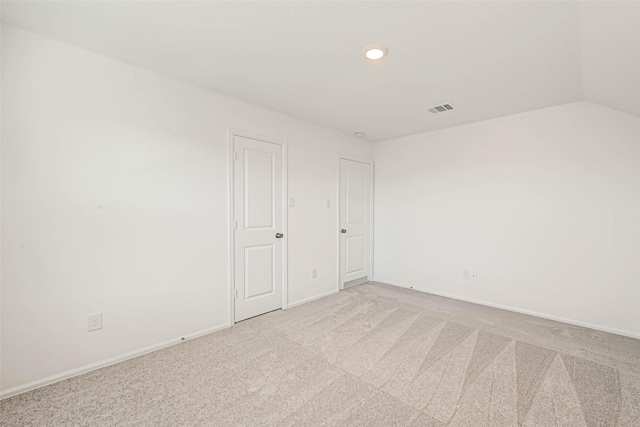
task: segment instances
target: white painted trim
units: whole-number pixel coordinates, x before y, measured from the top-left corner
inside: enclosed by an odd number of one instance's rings
[[[360,158],[352,155],[343,153],[339,153],[338,156],[339,160],[340,158],[344,159],[362,163],[372,165],[374,160],[370,159]]]
[[[234,134],[233,130],[229,129],[228,142],[228,169],[227,173],[228,183],[228,193],[227,197],[228,209],[228,267],[229,289],[229,316],[228,323],[232,326],[235,322],[235,260],[235,231],[234,223],[235,219],[234,210],[234,163],[235,159]]]
[[[219,331],[230,327],[230,324],[226,323],[220,325],[178,337],[129,352],[77,368],[73,369],[41,379],[8,389],[0,392],[0,399],[4,399],[55,383],[121,362],[168,347],[179,344],[183,342]]]
[[[337,228],[335,231],[337,236],[336,238],[337,244],[337,263],[336,292],[338,292],[342,289],[341,278],[341,245],[340,238],[341,238],[339,230],[341,226],[341,202],[340,198],[341,192],[341,183],[340,179],[341,171],[341,166],[340,161],[343,156],[339,154],[337,157],[337,161],[336,166],[337,166],[336,195],[336,201],[335,205],[336,209],[335,214],[336,212]]]
[[[310,302],[326,297],[332,295],[336,294],[340,291],[336,290],[332,290],[328,292],[323,294],[314,296],[292,303],[290,303],[288,307],[291,308]]]
[[[372,281],[374,264],[374,224],[374,192],[375,188],[374,171],[374,161],[370,159],[366,159],[360,158],[346,154],[338,154],[337,159],[337,198],[336,202],[337,210],[337,219],[338,229],[341,227],[340,222],[341,218],[340,214],[341,210],[341,160],[349,160],[369,165],[371,178],[370,185],[370,229],[369,266],[368,281]],[[337,275],[337,291],[344,290],[341,274],[341,247],[340,240],[341,236],[339,230],[337,234],[337,264],[338,268]]]
[[[372,159],[370,166],[371,170],[371,188],[370,207],[371,211],[370,232],[370,274],[367,281],[372,282],[374,275],[374,227],[375,216],[374,211],[375,203],[374,205],[375,195],[375,164]]]
[[[289,307],[288,300],[288,219],[288,158],[288,143],[285,141],[280,144],[282,147],[282,163],[283,167],[282,171],[283,189],[282,209],[283,215],[283,232],[284,236],[283,243],[283,272],[282,276],[283,280],[282,287],[282,309],[285,310]]]
[[[283,194],[282,201],[283,223],[283,229],[284,239],[282,239],[283,246],[282,287],[282,309],[289,308],[288,299],[288,141],[281,139],[266,136],[252,132],[234,129],[229,129],[229,139],[228,141],[229,151],[228,182],[229,180],[228,195],[228,245],[229,293],[230,301],[229,322],[231,325],[235,324],[235,237],[234,229],[235,213],[234,187],[235,167],[234,154],[235,150],[234,141],[234,137],[237,136],[273,144],[280,145],[282,149],[282,182]]]
[[[544,313],[499,304],[491,303],[486,301],[463,297],[456,295],[436,291],[421,289],[414,286],[399,283],[384,279],[372,279],[373,282],[414,290],[425,293],[480,305],[504,310],[517,313],[538,317],[544,319],[560,322],[572,325],[591,329],[623,336],[631,338],[640,339],[640,334],[635,333],[628,331],[603,326],[561,317]]]

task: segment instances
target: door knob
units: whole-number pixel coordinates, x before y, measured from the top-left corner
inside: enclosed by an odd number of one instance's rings
[[[345,229],[341,229],[341,233],[344,233],[342,234],[347,233],[347,230]]]
[[[281,233],[277,233],[276,232],[275,237],[279,239],[283,237],[283,234]]]

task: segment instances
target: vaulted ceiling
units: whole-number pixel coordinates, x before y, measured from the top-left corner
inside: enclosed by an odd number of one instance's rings
[[[640,3],[514,2],[173,2],[15,1],[2,3],[2,19],[5,23],[238,98],[243,99],[350,134],[361,130],[371,142],[586,99],[640,116]],[[367,61],[361,50],[372,42],[388,47],[389,55],[378,62]],[[457,109],[443,114],[430,114],[424,108],[451,102]]]

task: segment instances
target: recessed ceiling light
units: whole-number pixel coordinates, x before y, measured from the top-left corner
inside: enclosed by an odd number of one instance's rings
[[[382,46],[373,45],[369,45],[364,48],[364,52],[366,57],[371,60],[378,60],[382,58],[388,54],[388,49]]]
[[[362,132],[356,132],[353,134],[357,137],[365,137],[366,135],[366,133]]]

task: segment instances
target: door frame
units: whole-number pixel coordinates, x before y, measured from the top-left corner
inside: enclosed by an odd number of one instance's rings
[[[282,139],[265,136],[257,133],[233,129],[229,129],[228,152],[228,245],[229,260],[228,265],[229,287],[229,300],[230,304],[229,319],[229,324],[232,325],[236,324],[235,317],[235,235],[234,229],[235,213],[235,161],[234,157],[235,147],[234,140],[236,136],[242,137],[281,146],[282,158],[282,187],[283,191],[282,198],[283,228],[282,251],[282,309],[288,308],[288,198],[288,178],[287,141]]]
[[[338,154],[337,159],[337,209],[336,213],[337,223],[337,237],[336,241],[337,245],[337,290],[338,292],[344,289],[344,284],[342,283],[341,276],[342,261],[341,240],[340,228],[341,214],[341,160],[348,160],[369,165],[371,175],[370,188],[370,199],[369,203],[370,215],[370,227],[369,231],[370,235],[369,262],[370,273],[369,274],[369,282],[373,277],[373,261],[374,253],[373,249],[374,231],[374,213],[373,209],[374,203],[374,164],[373,160],[369,159],[360,158],[346,154]]]

